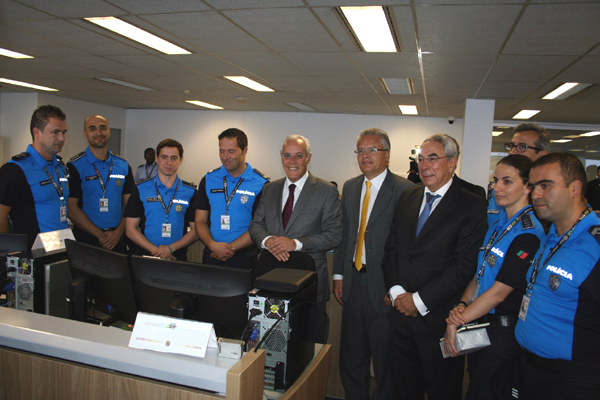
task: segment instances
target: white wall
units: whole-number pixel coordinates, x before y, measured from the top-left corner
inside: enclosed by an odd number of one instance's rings
[[[27,146],[32,142],[29,126],[32,112],[37,108],[37,99],[38,95],[35,93],[0,93],[0,134],[3,139],[3,162],[9,161],[12,156],[25,151]]]
[[[281,142],[288,134],[302,134],[311,141],[313,155],[309,170],[315,175],[324,179],[337,181],[340,188],[345,180],[360,174],[354,153],[357,134],[362,130],[371,127],[377,127],[387,132],[392,142],[391,170],[405,177],[409,167],[409,151],[433,133],[446,133],[454,137],[462,144],[462,119],[450,126],[445,118],[438,118],[302,113],[202,111],[151,110],[127,110],[127,156],[133,168],[143,162],[143,150],[148,147],[155,147],[163,138],[172,138],[181,142],[184,148],[184,161],[180,170],[180,177],[198,184],[206,172],[220,166],[217,135],[224,130],[231,127],[242,129],[249,137],[249,149],[246,161],[273,179],[283,177],[279,152]]]

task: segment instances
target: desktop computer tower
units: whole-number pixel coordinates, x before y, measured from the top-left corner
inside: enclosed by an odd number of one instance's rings
[[[259,329],[259,340],[263,343],[259,346],[265,350],[265,389],[284,391],[292,385],[310,362],[314,356],[315,341],[310,329],[309,321],[314,310],[314,302],[316,298],[317,282],[313,283],[295,293],[279,293],[265,290],[255,289],[249,294],[249,316],[258,311],[262,312],[251,319]]]
[[[7,268],[15,268],[15,271],[9,272],[8,277],[14,278],[15,286],[15,309],[33,312],[34,310],[34,282],[33,269],[34,261],[28,257],[14,256],[7,256]]]

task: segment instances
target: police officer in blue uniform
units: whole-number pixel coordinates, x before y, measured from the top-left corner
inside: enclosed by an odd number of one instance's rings
[[[0,232],[27,233],[30,247],[33,243],[38,233],[59,230],[68,228],[67,215],[67,199],[69,195],[68,171],[57,154],[62,150],[67,130],[66,116],[59,107],[49,105],[44,105],[35,110],[31,118],[30,129],[32,140],[26,151],[14,157],[0,168]]]
[[[198,236],[206,246],[203,255],[203,263],[251,269],[256,265],[258,252],[248,233],[248,228],[259,199],[263,186],[268,182],[268,178],[244,161],[248,150],[247,138],[244,132],[236,128],[230,128],[221,133],[218,137],[219,141],[219,154],[222,164],[220,168],[211,171],[204,176],[200,184],[194,205],[196,209],[195,221]]]
[[[531,261],[540,244],[540,239],[544,237],[544,231],[540,222],[535,216],[529,201],[528,177],[533,161],[524,155],[509,155],[498,162],[494,175],[495,189],[494,194],[497,202],[506,210],[498,215],[494,225],[490,226],[478,255],[478,272],[468,286],[456,307],[450,313],[444,343],[445,351],[453,356],[459,355],[454,345],[458,326],[474,321],[491,323],[487,330],[492,345],[467,356],[470,382],[466,398],[472,400],[494,399],[492,391],[492,375],[506,359],[510,359],[517,354],[519,346],[514,337],[514,330],[516,323],[521,299],[525,291],[525,276]]]
[[[126,254],[127,249],[125,243],[125,220],[122,216],[124,207],[135,185],[131,168],[125,159],[113,154],[107,147],[110,136],[110,128],[106,119],[98,115],[92,115],[85,120],[83,134],[89,144],[88,148],[84,151],[71,158],[67,165],[70,171],[70,195],[68,199],[68,216],[74,224],[73,232],[76,240]]]
[[[522,300],[515,334],[518,342],[523,348],[519,362],[520,387],[519,399],[600,399],[600,219],[587,208],[585,200],[586,173],[583,166],[576,156],[566,153],[555,153],[543,157],[536,161],[530,173],[530,184],[533,188],[532,201],[538,216],[553,223],[535,256],[527,275],[527,288]]]
[[[505,148],[510,154],[521,154],[528,157],[534,162],[539,158],[549,153],[550,149],[550,138],[548,133],[545,128],[533,123],[522,123],[515,128],[515,132],[511,142],[505,144]],[[503,212],[503,207],[497,204],[493,192],[493,182],[488,189],[488,227],[493,225],[497,221],[497,217]]]
[[[165,139],[159,143],[156,150],[158,169],[157,175],[139,183],[132,193],[125,210],[127,236],[135,244],[133,253],[140,255],[150,255],[166,259],[187,260],[187,247],[195,242],[198,238],[195,231],[193,222],[194,214],[192,205],[196,187],[192,184],[181,180],[176,173],[183,160],[183,148],[180,143],[172,139]]]

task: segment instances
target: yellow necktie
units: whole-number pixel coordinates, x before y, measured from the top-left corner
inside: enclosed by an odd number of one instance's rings
[[[355,257],[355,266],[359,272],[363,268],[362,259],[363,249],[365,230],[366,230],[367,218],[370,196],[370,192],[371,182],[366,181],[366,190],[364,198],[362,204],[361,217],[359,231],[357,241]]]

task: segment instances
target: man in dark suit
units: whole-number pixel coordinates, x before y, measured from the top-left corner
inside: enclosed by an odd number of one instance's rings
[[[318,278],[317,301],[319,310],[326,317],[325,305],[330,292],[326,256],[327,251],[339,245],[342,231],[340,202],[337,188],[331,183],[315,177],[307,171],[311,159],[310,144],[308,139],[300,135],[289,135],[282,144],[281,156],[286,178],[277,180],[264,186],[259,205],[249,227],[249,232],[252,239],[260,248],[267,250],[281,261],[288,261],[290,251],[300,251],[308,253],[315,261]],[[328,323],[325,317],[325,323],[318,325],[321,329],[316,339],[321,343],[326,343],[328,338]]]
[[[382,129],[370,128],[360,133],[357,142],[357,159],[359,167],[363,174],[349,180],[344,185],[342,200],[342,243],[334,250],[333,273],[333,291],[336,298],[343,306],[340,351],[340,375],[346,394],[346,400],[368,400],[370,392],[370,362],[372,356],[377,386],[370,399],[390,399],[392,394],[389,351],[389,307],[383,302],[386,293],[381,266],[385,243],[398,199],[404,190],[413,186],[412,182],[388,171],[391,145],[388,136]]]
[[[448,135],[437,134],[427,138],[421,146],[419,158],[420,175],[424,185],[405,190],[398,203],[385,247],[385,254],[382,266],[386,287],[395,307],[390,311],[392,371],[395,399],[422,399],[426,391],[429,400],[462,398],[462,381],[465,357],[443,359],[439,344],[439,340],[445,332],[445,320],[450,310],[459,299],[466,286],[475,274],[478,249],[482,244],[487,227],[486,220],[486,203],[483,198],[461,187],[452,176],[457,165],[458,149]]]

